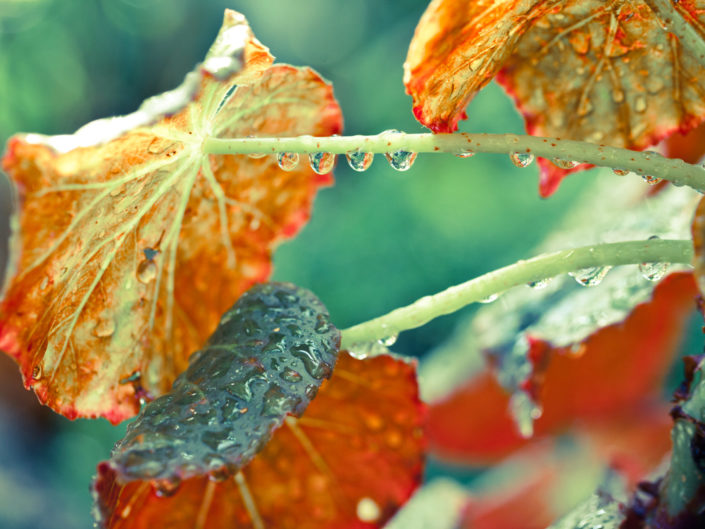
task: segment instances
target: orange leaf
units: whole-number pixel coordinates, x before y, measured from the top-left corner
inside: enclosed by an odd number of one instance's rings
[[[292,172],[282,172],[271,158],[256,159],[244,156],[206,156],[200,151],[204,136],[237,137],[252,135],[330,135],[341,131],[342,119],[330,85],[310,69],[271,64],[274,57],[253,36],[243,16],[228,9],[219,34],[204,62],[175,90],[148,100],[132,115],[93,122],[71,136],[19,135],[10,140],[2,165],[18,187],[20,210],[14,221],[12,271],[0,310],[0,346],[19,362],[26,386],[34,389],[40,400],[70,418],[103,416],[115,423],[135,414],[141,398],[163,394],[187,364],[187,355],[202,345],[226,309],[252,284],[265,280],[270,274],[272,249],[277,242],[295,234],[308,217],[315,189],[332,181],[330,175],[319,176],[303,164]]]
[[[418,398],[414,366],[388,355],[360,361],[342,353],[331,379],[325,383],[300,419],[290,417],[249,465],[236,475],[197,476],[187,479],[175,490],[165,491],[162,483],[123,477],[109,462],[99,465],[95,493],[103,527],[114,529],[146,529],[154,527],[191,528],[261,527],[294,528],[369,528],[382,526],[409,497],[421,480],[424,443],[422,433],[423,408]]]
[[[625,411],[638,409],[644,403],[655,399],[678,346],[683,326],[693,308],[695,287],[691,273],[677,273],[669,276],[656,287],[651,300],[636,307],[624,321],[598,330],[592,334],[577,348],[554,347],[546,341],[533,341],[529,355],[535,365],[526,385],[543,408],[541,417],[535,421],[534,430],[536,436],[558,434],[579,420],[597,424],[622,415]],[[485,372],[468,382],[445,399],[431,404],[428,433],[432,450],[447,458],[474,464],[489,463],[501,458],[527,443],[517,432],[508,410],[510,397],[489,372]]]
[[[691,2],[666,2],[661,0],[615,1],[581,0],[433,0],[421,19],[409,48],[404,79],[407,92],[413,97],[414,113],[420,122],[437,132],[454,132],[469,100],[495,76],[513,98],[524,117],[529,134],[583,140],[639,150],[656,143],[676,130],[688,131],[705,118],[705,77],[702,64],[704,43],[701,29],[705,19],[705,13]],[[541,159],[540,193],[544,196],[551,195],[567,172]]]

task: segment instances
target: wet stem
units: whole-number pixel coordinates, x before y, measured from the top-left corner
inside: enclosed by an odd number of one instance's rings
[[[670,181],[677,185],[686,185],[705,194],[705,169],[698,165],[689,164],[679,159],[671,159],[650,151],[642,152],[579,141],[510,134],[476,134],[464,133],[442,134],[411,134],[389,131],[377,135],[367,136],[344,136],[322,137],[303,136],[286,138],[245,138],[231,139],[205,138],[202,148],[206,154],[308,153],[325,152],[336,154],[344,154],[353,152],[386,153],[401,151],[420,153],[484,153],[519,154],[596,165]]]
[[[349,348],[354,344],[379,340],[396,335],[400,332],[422,326],[436,317],[452,313],[472,303],[482,301],[513,287],[541,281],[554,276],[587,268],[659,262],[677,264],[689,264],[693,260],[692,240],[670,240],[650,239],[646,241],[630,241],[592,245],[543,254],[527,260],[523,260],[454,286],[433,295],[423,297],[411,304],[394,310],[384,315],[343,330],[342,347]]]

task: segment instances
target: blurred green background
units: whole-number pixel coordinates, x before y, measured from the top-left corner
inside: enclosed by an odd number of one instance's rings
[[[410,100],[402,86],[402,66],[414,28],[427,3],[423,0],[374,1],[370,0],[0,0],[0,142],[16,132],[70,133],[89,120],[133,111],[144,98],[176,86],[207,50],[219,27],[225,7],[244,12],[258,37],[281,62],[312,66],[332,82],[344,113],[346,134],[370,134],[391,128],[412,132],[424,130],[412,117]],[[339,327],[349,326],[526,256],[574,200],[590,176],[570,177],[549,201],[538,199],[536,168],[516,169],[505,156],[480,155],[464,160],[448,155],[421,155],[410,172],[396,173],[379,155],[369,171],[357,174],[341,162],[336,171],[337,184],[319,193],[311,222],[295,240],[283,244],[275,255],[275,277],[309,287],[323,299]],[[15,364],[3,356],[0,362],[0,528],[86,528],[91,527],[89,481],[98,461],[107,457],[111,446],[124,433],[124,426],[113,428],[104,421],[68,421],[39,406],[33,394],[23,391]],[[491,84],[472,102],[460,130],[476,132],[523,132],[522,122],[501,89]],[[393,350],[419,357],[450,334],[458,314],[401,335]],[[0,190],[0,259],[5,260],[10,190],[4,178]]]

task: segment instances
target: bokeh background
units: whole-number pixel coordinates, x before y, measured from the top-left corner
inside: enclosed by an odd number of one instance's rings
[[[226,6],[245,13],[258,37],[281,62],[311,66],[332,82],[344,113],[346,134],[369,134],[392,128],[413,132],[424,130],[412,117],[411,102],[402,85],[402,66],[414,28],[427,3],[423,0],[228,0],[0,0],[0,144],[15,132],[70,133],[89,120],[133,111],[143,99],[176,86],[207,50],[218,29]],[[396,173],[380,156],[366,173],[354,173],[342,162],[336,170],[336,185],[319,193],[311,221],[296,239],[282,245],[275,255],[275,278],[308,286],[324,300],[339,328],[349,326],[526,256],[567,211],[590,178],[589,172],[569,178],[549,201],[537,197],[537,168],[517,169],[504,156],[480,155],[465,160],[448,155],[421,155],[410,172]],[[0,358],[0,528],[91,528],[89,483],[97,462],[106,458],[113,443],[124,434],[124,426],[113,427],[104,421],[67,421],[37,404],[34,395],[23,390],[16,365],[2,354]],[[460,130],[476,132],[523,132],[522,122],[503,91],[493,83],[473,101]],[[402,334],[393,350],[419,357],[450,335],[458,314]],[[4,177],[0,179],[0,263],[6,259],[10,189]]]

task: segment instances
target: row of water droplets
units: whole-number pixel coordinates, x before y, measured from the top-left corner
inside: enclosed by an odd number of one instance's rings
[[[384,154],[391,167],[398,171],[406,171],[412,167],[418,153],[400,149]],[[332,171],[336,161],[337,155],[329,152],[315,152],[308,155],[310,166],[315,173],[326,174]],[[349,167],[358,172],[366,171],[371,165],[374,159],[374,153],[359,150],[354,150],[345,154]],[[278,166],[285,171],[292,171],[298,168],[300,163],[300,155],[295,152],[281,152],[276,154]],[[392,135],[401,134],[400,131],[391,129],[380,134],[383,135]],[[252,158],[260,158],[267,155],[262,153],[254,153],[249,155]]]

